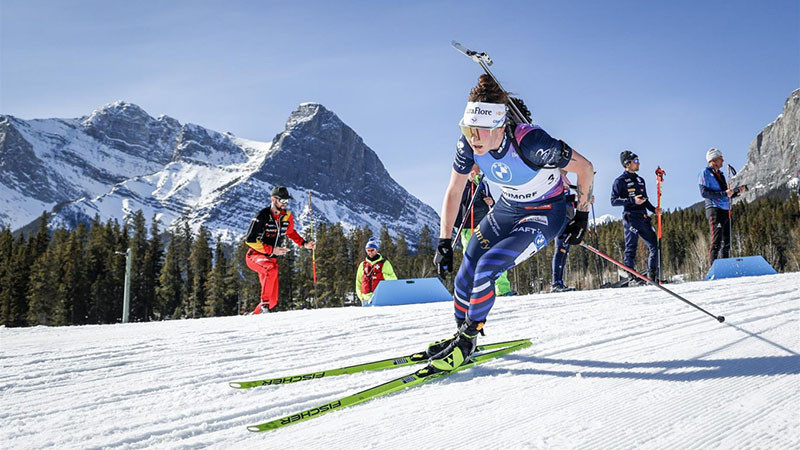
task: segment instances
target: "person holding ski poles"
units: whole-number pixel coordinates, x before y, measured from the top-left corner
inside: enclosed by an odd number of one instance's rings
[[[484,218],[494,204],[494,200],[491,193],[490,188],[482,174],[478,165],[474,164],[468,176],[468,182],[464,189],[462,196],[458,215],[454,224],[454,229],[461,229],[461,235],[456,237],[461,241],[462,252],[465,252],[476,225]],[[495,292],[497,296],[511,295],[511,290],[510,283],[507,276],[507,272],[503,272],[495,283]],[[474,203],[471,202],[474,196],[477,196]]]
[[[658,247],[657,236],[647,211],[658,214],[662,211],[651,204],[648,198],[644,179],[636,174],[640,167],[639,156],[627,150],[620,153],[620,161],[625,170],[613,183],[611,195],[611,206],[624,206],[623,223],[625,246],[623,263],[628,267],[635,270],[635,259],[639,237],[642,238],[649,250],[648,269],[648,279],[656,281],[658,277]],[[628,282],[638,281],[638,279],[631,275]]]
[[[289,252],[289,248],[283,247],[284,236],[291,238],[298,246],[308,249],[315,249],[315,241],[307,241],[298,234],[294,227],[294,217],[286,208],[291,197],[286,187],[277,185],[271,192],[271,205],[261,210],[251,221],[245,240],[246,244],[250,247],[246,254],[246,265],[252,270],[258,273],[261,286],[260,302],[256,307],[252,314],[259,314],[265,311],[274,312],[278,302],[279,285],[277,256],[282,256]]]
[[[730,232],[730,214],[731,200],[747,190],[745,185],[732,189],[728,187],[722,168],[724,163],[724,158],[721,151],[712,147],[706,153],[707,166],[700,174],[698,183],[701,195],[704,199],[705,213],[709,223],[711,235],[711,243],[709,249],[709,263],[711,266],[716,258],[729,258],[731,237]]]
[[[453,167],[442,205],[440,236],[434,261],[440,276],[444,277],[453,267],[452,231],[462,193],[472,164],[478,164],[487,178],[501,187],[502,195],[493,208],[476,227],[454,282],[454,313],[458,330],[453,337],[431,344],[426,351],[432,367],[438,370],[451,370],[463,364],[475,350],[477,337],[483,328],[495,300],[495,283],[500,274],[529,258],[563,232],[569,235],[568,242],[573,245],[581,243],[586,232],[594,176],[592,163],[561,140],[555,139],[538,126],[515,122],[508,117],[507,104],[511,100],[529,121],[530,113],[520,99],[511,99],[490,75],[484,73],[472,89],[460,125],[463,134],[458,141]],[[568,220],[560,168],[578,174],[578,210],[572,220]]]

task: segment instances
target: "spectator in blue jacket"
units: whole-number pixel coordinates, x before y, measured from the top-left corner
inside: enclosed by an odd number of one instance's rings
[[[711,242],[709,250],[709,264],[719,257],[724,258],[729,258],[731,237],[730,232],[730,215],[731,199],[737,197],[746,190],[746,185],[732,189],[728,187],[722,168],[724,163],[722,151],[712,147],[706,152],[706,159],[709,165],[701,172],[698,183],[701,195],[704,199],[706,216],[709,222],[711,234]]]
[[[648,277],[655,282],[658,278],[658,255],[657,236],[647,211],[658,214],[661,210],[655,207],[648,199],[644,179],[636,174],[640,167],[639,156],[630,151],[623,151],[620,155],[620,161],[625,170],[614,182],[611,195],[611,206],[624,206],[623,218],[624,236],[625,241],[624,264],[634,270],[635,259],[639,236],[642,238],[649,250],[648,269]],[[637,278],[630,276],[631,282],[638,282]]]

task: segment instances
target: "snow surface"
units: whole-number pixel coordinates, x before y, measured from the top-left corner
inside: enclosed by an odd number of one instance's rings
[[[411,353],[454,331],[450,303],[381,307],[293,311],[262,315],[119,325],[18,329],[0,328],[0,401],[0,439],[3,448],[289,448],[293,449],[430,448],[477,448],[481,449],[562,448],[610,449],[631,448],[733,448],[800,449],[800,273],[765,276],[669,285],[671,289],[713,313],[727,316],[724,325],[654,287],[617,289],[499,298],[489,318],[483,343],[531,336],[534,346],[437,381],[271,432],[250,434],[245,427],[311,407],[411,372],[409,368],[342,376],[289,385],[234,391],[226,382],[307,372]]]

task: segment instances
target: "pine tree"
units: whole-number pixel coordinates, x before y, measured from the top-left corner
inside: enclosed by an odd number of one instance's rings
[[[156,316],[162,320],[181,316],[182,292],[184,284],[182,278],[183,274],[181,269],[180,252],[180,241],[176,236],[170,233],[168,236],[168,244],[163,264],[159,273],[158,286],[156,289]]]
[[[192,288],[190,296],[190,316],[193,318],[200,316],[207,301],[208,295],[206,291],[206,285],[211,269],[213,256],[209,244],[210,235],[205,226],[201,226],[198,233],[197,238],[192,245],[190,259],[190,270],[193,275],[193,279]]]
[[[226,315],[235,315],[239,314],[239,296],[240,284],[237,267],[234,261],[228,259],[227,269],[224,273],[223,291],[224,301],[223,307],[226,312]],[[227,254],[234,255],[233,250],[230,245],[223,245],[223,253]]]
[[[396,246],[385,224],[381,229],[379,238],[380,242],[380,251],[383,255],[393,257],[396,253]]]
[[[76,325],[86,323],[88,310],[87,297],[88,287],[86,281],[84,246],[87,235],[87,229],[85,223],[80,223],[74,231],[68,233],[68,238],[64,256],[64,263],[61,267],[62,276],[58,289],[58,295],[62,299],[63,313],[60,324]]]
[[[432,231],[426,224],[420,231],[415,247],[416,251],[413,260],[413,277],[418,278],[423,278],[436,276],[436,268],[433,263],[433,259],[435,255],[434,237]]]
[[[156,292],[158,284],[158,279],[163,261],[164,252],[159,224],[156,216],[154,216],[151,224],[150,237],[147,242],[142,273],[141,292],[145,320],[150,320],[154,317],[156,308]]]
[[[315,296],[310,306],[314,308],[324,307],[334,295],[334,275],[335,269],[331,267],[330,263],[334,257],[335,247],[329,240],[328,231],[329,225],[325,223],[319,223],[316,229],[316,241],[317,245],[316,249],[317,265],[317,285],[313,287]],[[309,262],[309,276],[310,274],[310,260]]]
[[[39,254],[44,253],[48,248],[50,241],[49,219],[50,215],[46,211],[38,218],[37,230],[33,238],[32,247],[32,258],[37,258]]]
[[[400,232],[397,239],[394,243],[394,254],[389,257],[387,255],[383,255],[385,258],[390,260],[395,272],[399,279],[408,278],[414,278],[410,276],[410,272],[409,249],[405,234]]]
[[[179,262],[181,266],[182,277],[183,283],[180,315],[175,317],[178,318],[194,317],[193,312],[193,299],[192,295],[195,283],[194,278],[194,271],[191,262],[192,249],[194,244],[194,238],[188,223],[187,219],[180,228],[178,235]]]
[[[6,324],[6,317],[10,312],[11,304],[10,273],[13,269],[11,265],[13,260],[14,250],[14,241],[13,236],[9,228],[3,227],[0,231],[0,324]]]
[[[240,241],[236,247],[233,266],[235,266],[236,275],[240,286],[238,295],[239,301],[238,314],[245,314],[253,311],[255,307],[260,301],[261,287],[257,273],[249,268],[246,263],[246,254],[249,248],[244,241]]]
[[[318,284],[315,284],[313,278],[313,267],[312,252],[308,251],[299,251],[295,257],[294,269],[292,273],[292,284],[294,288],[292,296],[292,304],[287,307],[292,309],[305,309],[313,306],[318,295]],[[319,245],[320,227],[325,225],[319,223],[315,230],[317,246],[316,253],[316,259],[320,261],[320,250],[324,253],[325,249]],[[317,271],[319,276],[319,267]]]
[[[107,223],[106,238],[110,247],[114,250],[109,252],[107,259],[107,264],[110,269],[111,279],[106,287],[108,294],[106,305],[103,309],[103,323],[116,323],[121,322],[124,299],[124,288],[126,272],[126,252],[129,247],[130,240],[129,231],[127,225],[120,226],[119,222],[114,218]]]
[[[151,299],[147,284],[147,265],[146,261],[148,246],[148,240],[146,222],[143,212],[138,209],[131,220],[133,234],[130,241],[132,263],[131,270],[130,315],[130,321],[145,321],[149,320],[148,313],[152,308],[148,303]]]
[[[4,285],[2,303],[4,311],[4,324],[8,327],[21,327],[26,325],[28,312],[27,295],[29,289],[30,271],[32,264],[32,239],[28,241],[21,234],[14,244],[13,252],[10,265],[7,271],[5,280],[1,283]]]
[[[54,256],[54,250],[46,250],[37,257],[31,268],[30,280],[27,297],[28,307],[27,320],[27,324],[32,326],[41,325],[49,325],[53,322],[52,313],[54,302],[57,297],[57,290],[58,284],[54,282],[58,277],[58,273],[60,269],[56,264],[56,260]]]
[[[72,303],[70,295],[72,286],[64,283],[69,281],[67,271],[63,269],[68,265],[72,266],[69,260],[69,254],[72,249],[68,247],[71,236],[71,232],[60,226],[58,229],[54,230],[52,238],[51,257],[54,265],[59,268],[50,280],[55,286],[54,296],[49,307],[49,315],[48,324],[56,326],[69,325],[72,317]]]
[[[348,258],[347,241],[341,223],[337,223],[329,229],[328,238],[329,244],[332,248],[333,252],[330,269],[334,280],[332,288],[333,292],[333,296],[327,306],[343,306],[348,297],[348,293],[352,292],[350,277],[352,273],[352,268],[348,264]]]
[[[231,307],[228,297],[227,281],[226,279],[229,272],[229,263],[225,254],[223,244],[219,236],[216,241],[214,255],[214,264],[208,277],[206,285],[206,291],[208,296],[204,310],[205,317],[210,317],[231,315],[235,312]]]
[[[296,289],[295,284],[296,279],[295,274],[296,259],[298,254],[307,252],[306,250],[298,249],[293,243],[287,244],[289,249],[288,253],[277,258],[278,266],[279,288],[279,301],[276,310],[282,311],[291,309],[295,302],[295,293]]]

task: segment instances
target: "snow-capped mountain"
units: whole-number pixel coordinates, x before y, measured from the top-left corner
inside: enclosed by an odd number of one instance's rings
[[[377,156],[350,127],[319,103],[303,103],[291,114],[284,130],[270,143],[247,140],[192,124],[182,124],[168,116],[152,117],[136,105],[116,101],[80,119],[49,119],[25,120],[6,115],[0,118],[0,225],[18,229],[35,220],[45,210],[54,212],[52,223],[70,226],[98,215],[102,221],[114,218],[124,220],[141,208],[148,220],[156,216],[164,226],[174,227],[187,221],[195,231],[202,224],[228,242],[238,238],[246,231],[252,216],[268,204],[270,191],[274,185],[286,185],[294,198],[289,208],[296,214],[299,230],[309,222],[308,193],[313,192],[313,214],[315,219],[341,223],[347,228],[367,225],[377,232],[384,224],[394,234],[414,235],[426,224],[435,229],[439,217],[432,208],[411,195],[392,179]]]
[[[754,138],[749,147],[746,164],[732,180],[730,186],[737,186],[747,184],[749,188],[742,197],[750,201],[777,191],[781,194],[785,193],[791,189],[796,190],[798,181],[798,170],[800,170],[800,115],[800,89],[796,89],[789,96],[784,105],[783,111],[773,122],[769,124]]]
[[[615,221],[621,220],[615,216],[611,214],[606,214],[598,217],[594,220],[589,218],[589,225],[594,226],[603,225]]]

